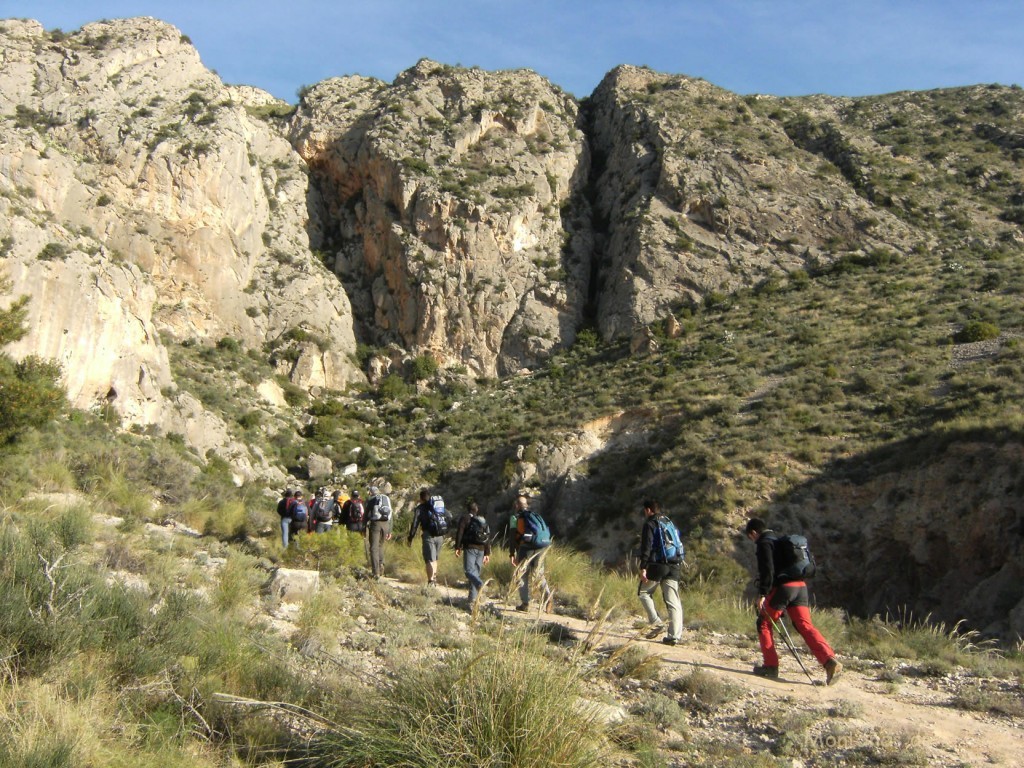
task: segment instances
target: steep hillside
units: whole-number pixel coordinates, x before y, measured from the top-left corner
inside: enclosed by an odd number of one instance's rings
[[[485,72],[422,60],[390,83],[359,77],[332,78],[304,89],[295,108],[251,88],[224,86],[178,29],[150,18],[91,24],[72,34],[49,33],[30,21],[3,21],[0,45],[0,258],[16,295],[29,294],[30,333],[9,351],[59,360],[72,401],[142,435],[189,449],[189,473],[229,471],[236,483],[325,482],[345,470],[353,484],[386,476],[407,505],[419,484],[437,484],[455,504],[474,496],[499,525],[515,492],[527,488],[566,539],[608,564],[629,564],[638,497],[656,494],[678,517],[708,571],[735,575],[734,530],[751,513],[810,531],[827,566],[818,595],[862,613],[905,609],[971,625],[1010,640],[1022,633],[1020,417],[1024,274],[1024,95],[1019,87],[985,86],[862,98],[737,96],[700,80],[623,65],[610,72],[592,96],[577,102],[531,71]]]

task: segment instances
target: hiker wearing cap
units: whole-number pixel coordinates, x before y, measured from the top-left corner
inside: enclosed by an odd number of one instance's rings
[[[366,504],[366,536],[369,560],[373,578],[378,579],[383,575],[384,565],[384,542],[392,538],[392,507],[389,497],[381,492],[378,486],[371,486],[370,491],[370,496]]]
[[[653,597],[654,590],[660,585],[668,617],[668,628],[662,643],[673,646],[680,642],[683,625],[683,611],[679,595],[680,573],[683,560],[681,542],[677,531],[671,521],[661,516],[659,502],[649,499],[643,501],[642,509],[645,518],[641,534],[641,547],[639,555],[640,577],[638,596],[649,622],[646,635],[648,639],[655,639],[665,627],[657,611]]]
[[[422,555],[424,560],[428,585],[436,585],[439,556],[448,527],[448,520],[443,501],[439,495],[430,496],[428,488],[422,488],[419,495],[420,501],[413,512],[411,525],[408,537],[408,544],[411,545],[418,529],[422,528]],[[435,504],[439,502],[440,506],[439,510],[435,510]]]
[[[763,664],[754,666],[754,674],[772,679],[778,679],[779,657],[774,643],[773,626],[780,620],[783,610],[787,613],[794,627],[803,638],[811,652],[826,671],[826,685],[831,685],[841,674],[843,667],[824,638],[811,622],[807,584],[802,578],[794,578],[776,572],[778,537],[761,519],[751,517],[744,530],[745,536],[755,543],[758,569],[757,630]]]

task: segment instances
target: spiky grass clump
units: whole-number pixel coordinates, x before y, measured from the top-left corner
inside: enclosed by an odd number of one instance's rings
[[[407,669],[382,687],[351,720],[349,726],[333,728],[314,746],[326,766],[387,766],[471,768],[491,767],[540,768],[554,765],[583,768],[601,764],[608,757],[609,743],[597,710],[580,698],[580,672],[575,664],[550,660],[543,654],[542,640],[523,632],[500,643],[484,645],[483,641],[471,649],[450,654],[437,665],[421,665]]]

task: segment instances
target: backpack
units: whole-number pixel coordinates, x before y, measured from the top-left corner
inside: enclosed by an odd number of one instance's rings
[[[308,507],[304,501],[298,501],[291,507],[291,517],[294,522],[301,523],[307,521],[308,511]]]
[[[666,516],[661,515],[656,518],[657,524],[654,528],[652,552],[653,562],[665,564],[679,564],[683,562],[685,555],[684,547],[678,530],[674,523]]]
[[[803,536],[796,533],[783,536],[774,537],[772,548],[776,583],[783,583],[787,581],[798,581],[815,576],[816,571],[816,564],[809,548],[808,540]]]
[[[380,494],[376,508],[378,519],[382,521],[387,521],[390,519],[392,512],[392,507],[388,495]]]
[[[346,518],[344,522],[349,525],[362,525],[364,521],[364,509],[361,499],[354,498],[349,500]]]
[[[483,516],[478,515],[474,515],[469,517],[463,533],[462,541],[463,545],[471,544],[478,545],[483,545],[488,543],[490,539],[490,530],[487,521]]]
[[[546,522],[540,514],[531,510],[526,510],[522,518],[524,522],[524,532],[521,538],[521,542],[527,547],[535,549],[540,549],[551,545],[551,537],[550,530]]]
[[[313,513],[313,517],[316,522],[329,523],[333,521],[333,512],[332,507],[335,501],[326,499],[318,501],[314,506]]]
[[[431,536],[441,536],[448,532],[449,524],[449,519],[442,496],[434,495],[429,498],[427,502],[427,507],[428,515],[424,525]]]
[[[289,508],[293,500],[290,498],[282,498],[278,503],[277,508],[277,512],[281,518],[289,517]]]

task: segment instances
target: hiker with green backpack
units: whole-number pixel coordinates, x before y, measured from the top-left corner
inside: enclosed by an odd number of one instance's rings
[[[811,621],[809,609],[809,597],[806,580],[814,574],[815,567],[805,537],[796,535],[781,536],[769,529],[764,521],[758,518],[750,518],[744,530],[745,536],[755,543],[758,570],[757,631],[763,664],[754,666],[753,674],[771,679],[778,679],[779,659],[774,643],[773,628],[784,630],[784,638],[789,642],[788,634],[780,623],[783,610],[787,613],[794,627],[826,672],[826,685],[832,685],[843,671],[843,665],[835,658],[835,653]],[[790,650],[803,668],[795,647],[790,643]]]
[[[544,576],[543,559],[545,551],[552,541],[549,527],[543,517],[537,512],[530,509],[528,496],[520,495],[515,501],[514,527],[510,532],[510,556],[512,567],[523,569],[519,583],[520,604],[516,606],[516,611],[525,612],[529,610],[530,598],[530,583],[532,579],[539,579],[545,594],[551,594]]]
[[[680,641],[683,627],[683,611],[679,595],[680,571],[685,555],[681,537],[674,523],[660,512],[659,501],[648,499],[643,501],[643,512],[645,519],[641,533],[641,546],[639,555],[640,577],[638,596],[649,623],[645,637],[654,640],[666,627],[658,613],[653,598],[654,591],[660,585],[668,616],[668,627],[662,642],[672,647]]]

